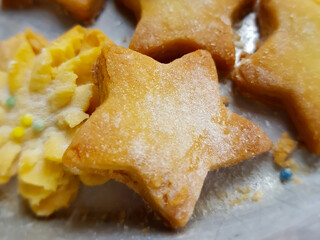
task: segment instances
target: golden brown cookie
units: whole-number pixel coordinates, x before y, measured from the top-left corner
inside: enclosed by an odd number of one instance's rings
[[[192,0],[119,0],[134,11],[139,21],[129,47],[134,50],[152,57],[163,62],[167,62],[189,52],[199,49],[206,49],[211,53],[219,70],[226,72],[230,71],[233,67],[235,62],[235,50],[233,38],[232,24],[234,20],[238,18],[241,13],[248,11],[256,0],[200,0],[196,1]]]
[[[262,37],[265,41],[259,49],[251,56],[243,61],[241,65],[235,73],[234,80],[240,90],[261,100],[276,103],[284,107],[289,113],[298,131],[300,139],[304,141],[309,149],[316,154],[320,154],[320,61],[320,6],[319,1],[311,0],[261,0],[260,3],[258,13]]]
[[[257,126],[248,120],[230,112],[224,105],[219,94],[218,80],[215,65],[209,52],[200,49],[168,64],[162,64],[146,56],[126,48],[113,45],[104,48],[103,53],[97,62],[96,77],[100,90],[103,103],[91,116],[87,122],[77,132],[71,144],[64,154],[63,162],[72,172],[86,177],[95,174],[100,175],[99,183],[112,178],[126,184],[144,198],[154,210],[160,214],[172,227],[184,226],[191,216],[208,171],[235,164],[271,149],[272,143],[264,132]],[[94,184],[94,180],[88,184]]]
[[[66,12],[73,17],[79,21],[87,23],[93,21],[99,14],[103,8],[104,4],[105,4],[105,0],[50,0],[57,3],[61,6],[62,10]],[[22,8],[32,4],[37,1],[35,0],[2,0],[2,8],[4,9],[15,8]]]
[[[6,183],[13,175],[18,174],[19,186],[19,192],[29,203],[32,209],[37,215],[46,216],[63,207],[67,207],[76,195],[78,190],[78,178],[65,171],[61,162],[63,153],[71,141],[74,133],[77,129],[89,116],[89,107],[95,108],[94,96],[97,91],[92,79],[92,68],[101,52],[101,46],[108,44],[114,44],[103,33],[97,30],[87,29],[77,26],[66,33],[56,40],[49,44],[44,38],[28,30],[0,44],[0,96],[0,184]]]

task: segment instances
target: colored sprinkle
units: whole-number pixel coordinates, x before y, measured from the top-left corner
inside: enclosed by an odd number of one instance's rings
[[[43,131],[45,126],[44,121],[40,119],[36,120],[35,120],[32,126],[35,131]]]
[[[33,118],[31,114],[26,114],[22,117],[21,122],[21,124],[26,127],[30,127],[31,126],[33,122]]]
[[[22,127],[17,127],[15,128],[14,128],[12,132],[11,133],[11,134],[13,137],[18,139],[23,137],[24,135],[24,128]]]
[[[13,97],[9,97],[6,101],[6,105],[9,107],[14,107],[16,104],[16,99]]]
[[[286,181],[291,179],[292,175],[292,171],[288,168],[283,168],[285,169],[281,169],[280,173],[280,177],[281,181]]]

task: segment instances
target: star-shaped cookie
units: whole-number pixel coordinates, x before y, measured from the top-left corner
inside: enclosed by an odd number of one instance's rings
[[[101,92],[103,103],[79,130],[64,155],[63,162],[73,173],[85,176],[97,174],[107,179],[113,178],[126,184],[144,198],[152,208],[156,211],[173,227],[186,225],[192,213],[208,171],[235,164],[271,149],[272,143],[265,133],[257,126],[248,120],[230,112],[223,104],[219,94],[216,69],[210,53],[204,50],[198,50],[168,64],[162,64],[144,55],[128,49],[114,45],[105,47],[97,63],[96,76]]]
[[[240,90],[256,97],[260,100],[278,104],[283,106],[289,113],[298,131],[300,139],[304,141],[309,149],[316,154],[320,154],[320,39],[320,6],[319,1],[311,0],[261,0],[258,13],[262,36],[265,41],[261,47],[251,56],[243,61],[241,65],[235,73],[234,80]]]
[[[233,38],[232,24],[238,17],[251,8],[256,0],[200,0],[196,1],[192,0],[152,0],[119,0],[134,11],[139,21],[129,46],[132,49],[152,57],[163,62],[167,62],[186,53],[199,49],[205,49],[209,51],[214,59],[219,70],[227,72],[233,68],[235,60],[235,50]]]

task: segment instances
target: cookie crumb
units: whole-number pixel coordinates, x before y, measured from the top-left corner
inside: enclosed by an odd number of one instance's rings
[[[142,233],[145,234],[148,232],[148,228],[146,227],[142,229]]]
[[[295,179],[292,181],[296,184],[300,184],[301,183],[301,179]]]
[[[235,199],[235,200],[230,203],[231,206],[234,206],[240,203],[248,200],[249,199],[249,195],[248,193],[246,194],[240,195],[240,196]]]
[[[241,188],[239,187],[235,189],[238,191],[239,195],[236,199],[231,202],[230,205],[233,206],[238,204],[244,201],[245,201],[249,200],[250,194],[251,189],[250,188],[249,186]]]
[[[275,147],[273,155],[274,157],[274,161],[281,167],[285,168],[289,168],[291,167],[296,168],[296,164],[295,166],[294,161],[292,158],[288,160],[287,159],[287,158],[293,151],[296,147],[297,146],[297,142],[290,138],[289,134],[286,132],[284,132]]]
[[[241,36],[237,33],[234,33],[234,40],[236,41],[240,41],[241,40]]]
[[[222,192],[216,194],[216,195],[218,199],[223,201],[225,199],[229,199],[229,195],[228,192],[220,193]]]
[[[240,55],[239,59],[240,57],[240,61],[241,60],[249,58],[249,57],[253,55],[247,52],[243,51]]]
[[[251,190],[249,186],[241,188],[239,187],[235,189],[240,193],[245,194],[251,193],[250,192]]]
[[[286,168],[290,168],[292,171],[296,171],[298,170],[298,166],[295,164],[295,160],[293,158],[289,158],[289,159],[285,161],[286,167]]]
[[[257,202],[261,201],[263,193],[259,190],[255,192],[252,197],[252,201]]]
[[[221,96],[222,101],[225,106],[228,106],[229,104],[229,97],[227,96]]]
[[[127,37],[126,36],[124,37],[123,38],[122,42],[125,43],[127,42]]]

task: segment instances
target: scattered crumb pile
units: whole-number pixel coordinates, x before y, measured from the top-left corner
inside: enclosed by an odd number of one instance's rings
[[[242,188],[236,188],[237,192],[239,193],[236,199],[231,202],[230,205],[233,206],[234,206],[242,202],[247,201],[250,199],[251,194],[251,190],[249,186]],[[255,202],[259,202],[262,198],[263,192],[259,190],[255,191],[257,192],[254,192],[251,198],[251,200]]]
[[[283,168],[290,168],[291,170],[295,170],[297,169],[297,165],[295,163],[293,158],[288,158],[288,157],[293,151],[296,147],[297,146],[297,142],[290,138],[289,134],[286,132],[284,132],[275,147],[273,155],[274,156],[274,160],[276,164]]]
[[[260,190],[257,191],[253,194],[252,199],[254,202],[258,202],[261,201],[263,195],[262,191],[258,191]]]
[[[231,206],[237,205],[238,204],[244,201],[245,201],[249,200],[250,196],[250,192],[251,190],[249,186],[242,188],[236,188],[236,190],[237,190],[239,194],[237,198],[230,203]]]

